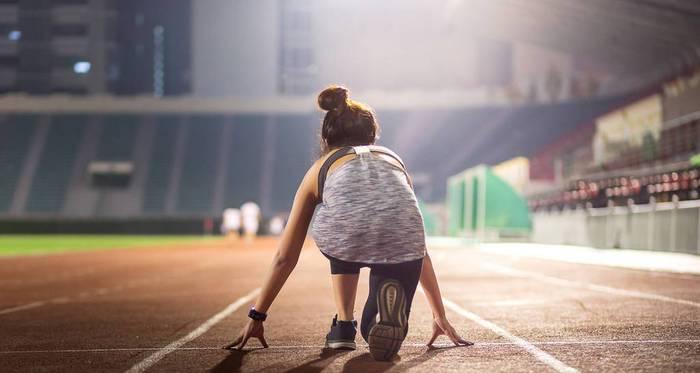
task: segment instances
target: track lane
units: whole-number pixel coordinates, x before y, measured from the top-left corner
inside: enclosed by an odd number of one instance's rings
[[[700,334],[700,313],[695,306],[609,293],[596,290],[560,286],[529,277],[514,277],[491,271],[481,265],[498,261],[503,265],[516,265],[521,268],[521,261],[495,256],[485,256],[473,250],[457,250],[450,253],[449,260],[439,262],[439,273],[450,273],[446,280],[446,297],[455,297],[455,301],[470,308],[483,317],[500,325],[507,325],[509,330],[536,345],[541,341],[550,341],[539,347],[568,365],[583,370],[625,371],[630,365],[627,360],[628,351],[641,344],[650,354],[635,354],[635,367],[661,367],[668,370],[672,366],[691,370],[700,368],[696,355],[680,353],[677,340],[694,341],[686,343],[680,351],[696,350],[699,345],[694,342]],[[668,294],[670,280],[682,289],[675,293],[693,297],[693,289],[684,289],[694,283],[694,279],[682,278],[676,279],[664,277],[665,284],[658,289],[649,284],[658,278],[645,272],[572,265],[566,262],[561,269],[555,262],[528,261],[528,271],[536,270],[544,274],[554,273],[558,276],[599,283],[611,276],[616,285],[638,286]],[[483,277],[473,282],[471,287],[463,287],[458,293],[452,290],[464,282],[455,272],[466,269],[463,263],[470,263],[468,267],[472,277]],[[570,341],[586,343],[572,348]],[[657,358],[665,355],[670,357],[659,363]],[[490,289],[487,294],[474,289]],[[512,303],[493,306],[505,300]],[[584,355],[576,352],[585,349]],[[627,343],[614,343],[621,340]],[[607,357],[601,360],[601,354]]]
[[[158,270],[170,275],[173,264],[181,275],[170,276],[168,281],[146,283],[127,291],[108,293],[100,297],[89,297],[76,301],[0,316],[0,327],[3,331],[3,337],[0,341],[0,351],[38,349],[55,350],[66,348],[106,348],[163,347],[188,330],[191,326],[203,321],[237,297],[259,285],[244,275],[248,271],[258,271],[263,269],[259,256],[269,256],[269,247],[260,250],[241,253],[222,249],[192,249],[189,254],[189,265],[196,267],[198,263],[211,261],[212,265],[195,270],[188,268],[186,262],[164,263],[152,269],[150,275],[158,275]],[[97,355],[85,354],[83,363],[75,363],[76,356],[46,354],[39,359],[49,367],[58,366],[65,362],[63,370],[82,371],[94,371],[90,362],[98,361],[105,366],[104,371],[124,371],[144,357],[148,351],[116,351]],[[3,356],[3,372],[23,371],[37,360],[31,355],[11,354]],[[187,289],[192,293],[189,297],[167,297],[167,294]],[[109,360],[119,358],[120,364],[115,365]]]
[[[500,326],[567,365],[584,371],[667,370],[697,370],[700,329],[697,308],[680,305],[544,284],[536,279],[507,276],[483,268],[483,263],[493,263],[570,279],[606,284],[607,278],[615,287],[640,288],[669,296],[693,297],[694,279],[652,276],[643,272],[567,264],[563,267],[540,261],[517,261],[467,250],[438,251],[432,251],[445,296],[460,306]],[[11,332],[0,345],[0,358],[9,368],[2,371],[24,371],[29,364],[42,364],[50,371],[123,371],[171,343],[183,337],[245,292],[260,285],[274,251],[274,244],[268,243],[242,249],[205,248],[184,250],[182,257],[159,263],[145,259],[153,272],[168,271],[174,266],[184,268],[213,259],[213,267],[185,273],[171,280],[145,285],[131,291],[117,292],[0,316],[0,328]],[[448,316],[464,337],[478,342],[475,347],[429,350],[423,346],[430,334],[430,312],[422,294],[417,294],[410,322],[411,328],[399,360],[389,363],[372,362],[363,343],[356,352],[334,354],[322,353],[321,348],[334,308],[327,262],[314,248],[304,249],[298,267],[273,307],[266,325],[268,341],[274,348],[241,353],[224,351],[217,348],[232,339],[246,321],[244,306],[199,336],[175,350],[146,371],[254,371],[265,368],[277,371],[321,370],[331,372],[354,371],[543,371],[549,368],[520,347],[448,309]],[[366,296],[366,272],[362,274],[356,307],[358,316]],[[93,289],[95,284],[75,281],[73,285]],[[151,255],[149,250],[143,250],[144,259]],[[138,262],[139,254],[128,259]]]

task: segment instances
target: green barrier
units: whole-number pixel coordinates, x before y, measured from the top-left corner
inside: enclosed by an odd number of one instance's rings
[[[517,235],[525,235],[532,231],[532,224],[528,207],[526,201],[506,182],[485,166],[478,166],[448,178],[447,191],[448,235],[455,236],[472,236],[483,237],[487,234],[495,233],[500,236]]]
[[[422,215],[423,219],[424,227],[426,235],[431,236],[438,235],[440,229],[440,225],[438,216],[428,210],[423,202],[419,200],[418,205]]]

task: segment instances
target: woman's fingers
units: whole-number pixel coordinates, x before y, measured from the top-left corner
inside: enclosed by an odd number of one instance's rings
[[[250,335],[248,334],[246,334],[242,342],[238,348],[238,350],[242,350],[245,345],[246,345],[248,340],[250,337]]]
[[[448,337],[449,337],[456,347],[457,346],[458,346],[463,343],[461,342],[466,342],[459,336],[453,328],[450,328],[447,332]]]
[[[474,344],[473,342],[467,341],[460,337],[459,339],[458,339],[460,343],[466,346],[470,346]]]
[[[447,334],[448,337],[452,342],[455,346],[459,346],[459,343],[457,338],[452,334]]]
[[[264,348],[268,348],[269,347],[266,341],[264,336],[262,335],[261,334],[258,338]]]
[[[431,338],[427,344],[427,346],[432,346],[437,337],[442,333],[438,330],[440,329],[434,329],[433,332],[433,334]]]
[[[239,335],[233,342],[225,346],[224,349],[231,349],[240,343],[243,339],[243,335]]]

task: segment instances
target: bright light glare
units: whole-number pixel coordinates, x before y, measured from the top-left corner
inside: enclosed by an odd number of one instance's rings
[[[86,74],[90,71],[91,67],[91,63],[87,61],[79,61],[74,64],[74,72],[77,74]]]
[[[22,33],[20,30],[12,30],[8,32],[8,39],[11,41],[18,41],[21,39]]]

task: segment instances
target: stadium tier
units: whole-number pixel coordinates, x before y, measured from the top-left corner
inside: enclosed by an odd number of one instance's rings
[[[30,143],[37,128],[36,117],[23,115],[19,116],[7,116],[0,125],[0,175],[2,175],[2,182],[0,182],[0,212],[9,210],[11,205],[20,175],[22,171],[22,166],[27,155]]]
[[[189,119],[185,129],[185,143],[180,176],[178,183],[179,188],[177,202],[177,211],[188,213],[207,213],[213,211],[212,199],[215,192],[215,183],[217,172],[217,166],[220,150],[219,142],[223,135],[223,118],[219,116],[196,116]]]
[[[177,142],[178,124],[178,117],[159,117],[154,121],[155,131],[151,131],[154,135],[151,142],[150,152],[148,152],[149,160],[149,164],[145,188],[143,195],[143,212],[149,214],[163,214],[165,211],[166,196],[168,192],[168,186],[170,183],[170,176],[175,154],[174,149]]]
[[[3,117],[0,154],[4,175],[0,183],[0,216],[6,219],[47,217],[70,218],[141,218],[218,216],[225,207],[236,206],[251,200],[260,204],[265,215],[289,211],[298,184],[307,168],[318,155],[318,129],[321,115],[314,113],[246,113],[234,114],[180,113],[174,114],[105,112],[99,113],[43,114],[9,114]],[[419,197],[428,202],[444,199],[444,186],[449,176],[474,165],[499,162],[515,156],[527,155],[584,121],[588,121],[616,104],[620,99],[603,99],[575,103],[510,107],[398,110],[378,111],[382,129],[380,143],[394,149],[402,155],[415,179]],[[17,185],[30,185],[28,193],[23,193]]]
[[[88,117],[79,115],[62,115],[52,118],[44,143],[35,146],[43,145],[41,150],[39,160],[35,170],[31,175],[31,186],[24,210],[29,213],[60,213],[64,206],[71,181],[78,181],[73,178],[74,173],[79,179],[83,174],[74,171],[81,144],[88,126]]]
[[[688,200],[695,200],[700,198],[700,168],[696,167],[688,169],[680,169],[662,173],[652,173],[635,176],[623,176],[600,179],[578,180],[570,183],[569,187],[563,191],[558,191],[530,198],[529,203],[530,207],[535,210],[556,207],[560,209],[566,207],[572,208],[588,206],[594,208],[606,207],[611,203],[616,206],[625,206],[629,204],[648,204],[652,199],[657,202],[672,202],[674,194],[679,201]]]
[[[224,206],[239,206],[248,201],[256,201],[260,198],[261,182],[261,171],[263,167],[263,155],[264,151],[261,147],[265,139],[267,117],[263,115],[242,115],[236,117],[230,129],[228,149],[225,154],[227,160],[224,197]]]

